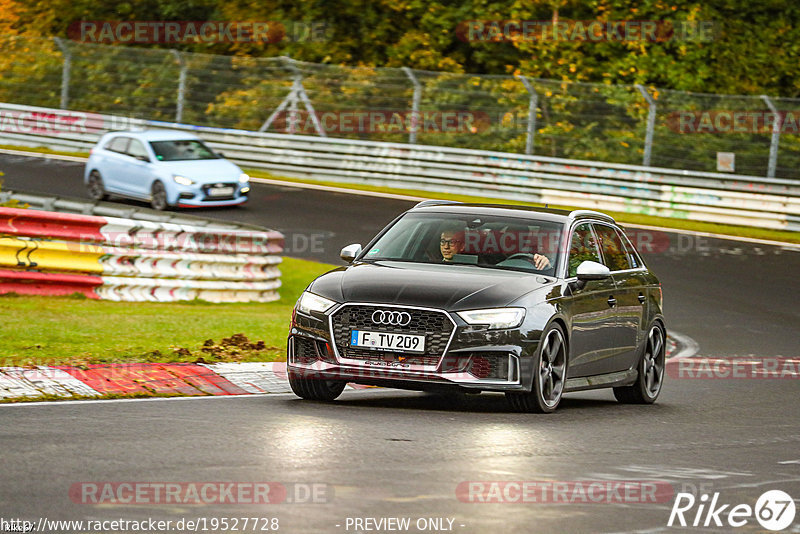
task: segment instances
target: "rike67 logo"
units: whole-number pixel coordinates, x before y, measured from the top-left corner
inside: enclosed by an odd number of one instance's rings
[[[762,528],[772,531],[779,531],[788,528],[794,522],[796,511],[796,506],[791,496],[780,490],[770,490],[760,495],[753,508],[748,504],[742,504],[734,505],[720,502],[720,493],[716,492],[711,496],[703,493],[698,499],[691,493],[678,493],[671,511],[667,526],[692,527],[741,527],[746,525],[754,518]]]

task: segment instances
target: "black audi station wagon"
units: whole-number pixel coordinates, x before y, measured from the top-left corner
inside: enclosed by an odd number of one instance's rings
[[[309,285],[294,309],[288,343],[288,375],[292,390],[301,398],[328,401],[338,398],[347,382],[423,391],[504,392],[514,410],[552,413],[566,392],[610,387],[620,402],[650,404],[658,398],[664,378],[666,329],[662,309],[662,291],[658,279],[648,269],[628,238],[611,217],[591,210],[570,211],[513,206],[466,204],[443,201],[424,201],[395,219],[364,248],[350,244],[340,254],[350,265],[325,273]]]

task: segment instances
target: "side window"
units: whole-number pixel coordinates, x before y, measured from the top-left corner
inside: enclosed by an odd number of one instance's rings
[[[143,156],[149,158],[148,154],[143,144],[139,140],[135,139],[130,139],[130,143],[127,149],[128,156],[136,157]]]
[[[572,234],[568,263],[568,277],[572,277],[576,276],[578,266],[584,261],[588,261],[601,262],[598,249],[598,245],[589,223],[585,223],[575,227]]]
[[[130,138],[122,136],[112,138],[106,145],[105,148],[108,150],[124,154],[126,151],[128,144]]]
[[[617,229],[618,234],[620,235],[626,250],[628,261],[632,269],[633,268],[639,268],[643,266],[643,263],[638,255],[637,251],[636,251],[625,233],[619,229]]]
[[[629,269],[631,268],[625,248],[619,236],[613,227],[599,224],[595,225],[603,256],[604,263],[612,272]]]

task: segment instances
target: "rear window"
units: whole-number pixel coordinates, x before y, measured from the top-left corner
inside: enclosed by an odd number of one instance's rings
[[[147,157],[148,155],[146,150],[144,146],[140,141],[135,139],[131,139],[130,143],[127,150],[128,154],[134,157]]]
[[[170,140],[168,141],[152,141],[150,144],[156,156],[159,161],[201,160],[214,159],[220,159],[213,151],[200,141],[196,140]]]
[[[618,230],[618,232],[622,239],[625,246],[629,262],[632,268],[639,268],[643,266],[643,263],[637,252],[634,248],[624,231]]]
[[[107,142],[104,148],[107,150],[116,152],[121,153],[125,153],[129,142],[130,138],[122,136],[118,136],[113,138]]]

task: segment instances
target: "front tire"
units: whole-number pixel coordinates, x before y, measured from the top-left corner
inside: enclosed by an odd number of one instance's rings
[[[540,413],[550,413],[556,410],[561,400],[566,380],[567,362],[567,347],[563,330],[558,324],[553,323],[542,335],[537,354],[534,372],[532,392],[528,393],[520,393],[508,392],[506,396],[512,409],[519,412]]]
[[[153,183],[151,190],[151,207],[156,210],[161,211],[165,210],[169,207],[166,190],[162,182],[157,181]]]
[[[296,395],[304,399],[329,402],[335,400],[343,391],[347,382],[340,380],[327,380],[319,378],[309,377],[305,377],[290,368],[287,371],[289,383],[292,390]]]
[[[638,373],[636,381],[633,385],[613,388],[615,398],[621,403],[634,404],[651,404],[655,402],[662,388],[665,369],[665,341],[666,337],[664,329],[659,323],[655,323],[650,329],[645,343],[645,347],[637,369]]]

